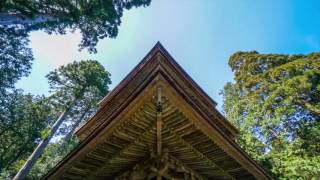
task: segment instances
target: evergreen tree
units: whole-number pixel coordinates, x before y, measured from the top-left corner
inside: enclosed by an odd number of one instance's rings
[[[65,34],[67,30],[74,31],[79,29],[82,36],[82,40],[79,48],[88,48],[90,52],[96,52],[95,47],[99,40],[107,37],[114,38],[118,35],[118,28],[121,23],[121,19],[124,10],[128,10],[134,7],[146,6],[150,4],[150,0],[132,0],[128,1],[124,0],[41,0],[43,1],[35,0],[4,0],[0,2],[0,29],[15,28],[22,29],[21,33],[25,34],[35,30],[44,30],[51,34],[53,32],[61,34]]]
[[[89,110],[93,108],[98,99],[102,98],[108,91],[108,86],[111,82],[109,77],[110,75],[98,61],[89,60],[85,61],[75,62],[59,68],[48,74],[47,76],[52,94],[51,99],[51,103],[56,104],[63,112],[48,131],[45,133],[46,135],[26,161],[20,170],[16,175],[14,179],[24,179],[30,171],[47,146],[54,135],[66,119],[72,119],[76,120],[74,127],[79,125],[79,119],[74,118],[74,112],[81,112],[84,116],[81,115],[82,119],[87,114]]]
[[[37,142],[41,140],[42,132],[52,121],[55,118],[52,112],[53,107],[49,104],[47,99],[43,97],[35,97],[29,94],[23,94],[22,90],[15,90],[12,92],[7,92],[5,99],[1,99],[0,112],[0,173],[8,172],[12,172],[16,169],[14,167],[19,165],[32,151]]]
[[[1,97],[1,95],[4,96],[6,89],[10,88],[14,88],[14,85],[20,78],[29,74],[31,68],[33,57],[30,48],[26,47],[28,43],[27,37],[29,36],[19,29],[12,28],[2,29],[0,27],[0,100],[1,99],[6,97]]]
[[[240,129],[241,134],[238,140],[239,144],[253,157],[260,162],[276,176],[282,179],[308,178],[320,178],[320,106],[320,53],[313,53],[306,55],[261,54],[255,52],[240,52],[236,53],[230,57],[229,64],[235,75],[235,82],[227,84],[224,89],[224,111],[229,120]]]

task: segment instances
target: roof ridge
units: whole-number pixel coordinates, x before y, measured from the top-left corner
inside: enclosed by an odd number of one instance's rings
[[[150,61],[152,61],[153,57],[159,52],[163,54],[166,58],[162,58],[168,60],[178,72],[183,74],[181,75],[185,76],[185,78],[189,80],[196,90],[203,95],[204,95],[206,99],[210,101],[214,106],[214,108],[217,104],[193,79],[186,72],[177,62],[171,55],[164,47],[159,40],[153,47],[135,67],[131,70],[119,84],[104,97],[98,102],[98,106],[101,106],[105,104],[105,102],[112,98],[121,88],[123,86],[129,81],[131,77],[135,75]]]

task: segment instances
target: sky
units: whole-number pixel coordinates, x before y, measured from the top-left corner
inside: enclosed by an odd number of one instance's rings
[[[315,52],[320,50],[320,1],[316,0],[234,0],[199,0],[195,1],[187,0],[153,0],[150,6],[143,8],[135,8],[125,12],[119,30],[118,36],[114,39],[105,39],[99,42],[97,48],[99,53],[91,54],[84,50],[80,52],[78,46],[82,35],[78,32],[62,35],[49,35],[44,32],[38,31],[30,33],[30,46],[33,50],[34,58],[31,74],[27,77],[23,78],[17,83],[17,87],[25,90],[25,92],[39,95],[43,94],[48,95],[48,84],[45,75],[62,65],[81,60],[92,59],[98,60],[111,74],[112,83],[110,89],[114,88],[142,59],[159,40],[174,58],[211,98],[218,102],[218,109],[221,110],[222,98],[219,94],[226,83],[233,81],[233,74],[228,65],[228,58],[237,51],[250,51],[255,50],[261,53],[275,53],[294,54]]]

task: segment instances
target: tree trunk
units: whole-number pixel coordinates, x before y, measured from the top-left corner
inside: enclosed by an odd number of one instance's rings
[[[57,18],[51,15],[45,14],[37,14],[32,17],[27,16],[22,14],[2,13],[0,13],[0,25],[9,25],[18,24],[25,25],[29,25],[51,21],[57,21]]]
[[[68,143],[74,134],[74,133],[76,129],[79,125],[87,113],[89,112],[90,108],[91,107],[87,107],[83,112],[80,117],[73,125],[69,133],[67,133],[67,134],[63,139],[62,144],[58,149],[58,150],[60,153],[65,149],[68,144]]]
[[[44,140],[41,141],[31,155],[30,155],[25,163],[13,179],[16,180],[20,180],[25,179],[25,178],[40,156],[43,152],[45,148],[46,147],[53,136],[58,129],[61,124],[67,116],[69,114],[69,110],[66,110],[61,114],[57,120],[53,125],[50,131],[50,134],[48,138]]]
[[[74,123],[70,132],[68,133],[67,134],[64,138],[63,140],[64,142],[62,143],[67,143],[72,137],[74,133],[74,132],[81,122],[87,113],[90,109],[90,107],[87,107],[83,112],[78,120]]]

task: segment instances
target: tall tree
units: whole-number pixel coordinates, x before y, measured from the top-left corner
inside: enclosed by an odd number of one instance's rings
[[[110,78],[110,74],[106,71],[102,65],[96,61],[90,60],[86,61],[75,62],[61,67],[48,74],[47,77],[49,81],[51,91],[53,94],[51,98],[55,103],[59,105],[64,111],[55,122],[52,126],[44,140],[39,143],[37,147],[20,170],[16,175],[14,179],[24,179],[34,165],[37,160],[43,152],[45,148],[49,143],[51,139],[65,119],[72,116],[72,113],[80,109],[87,110],[91,109],[93,104],[92,101],[102,97],[108,92],[108,86],[111,82]],[[89,103],[79,103],[81,102],[85,102],[90,101]],[[86,111],[81,113],[87,113]]]
[[[96,52],[95,47],[99,40],[108,37],[113,38],[117,36],[118,32],[118,27],[121,23],[121,19],[124,10],[128,10],[134,7],[146,6],[149,5],[151,0],[73,0],[23,0],[25,1],[17,0],[4,0],[0,2],[0,28],[6,28],[18,25],[19,27],[23,27],[26,33],[36,30],[42,29],[50,33],[55,32],[63,35],[68,30],[73,31],[79,29],[83,37],[79,48],[88,48],[90,52]]]
[[[41,156],[37,161],[37,162],[30,172],[26,178],[27,179],[40,179],[51,169],[65,157],[74,147],[78,145],[78,141],[76,138],[72,138],[66,143],[62,141],[53,142],[48,145]],[[64,146],[63,147],[63,148],[60,147]]]
[[[16,90],[14,85],[20,78],[29,75],[33,59],[31,49],[27,47],[28,41],[28,34],[22,29],[18,27],[12,27],[8,28],[0,28],[0,175],[18,161],[26,157],[26,154],[30,153],[40,135],[41,130],[48,125],[49,119],[45,119],[51,115],[49,115],[48,106],[44,97],[35,97],[29,94],[23,94],[23,90]]]
[[[320,135],[320,53],[313,53],[305,55],[260,54],[254,51],[252,52],[240,52],[236,53],[230,57],[229,64],[235,75],[235,83],[229,83],[225,86],[224,93],[224,110],[226,115],[235,125],[239,127],[242,133],[238,141],[241,146],[245,148],[247,152],[270,168],[270,169],[275,176],[286,179],[303,177],[310,178],[320,178]],[[297,162],[303,163],[302,167]]]
[[[42,97],[35,97],[31,95],[27,94],[28,95],[23,94],[22,90],[14,90],[13,92],[7,93],[7,97],[1,102],[0,111],[0,157],[0,172],[4,171],[11,168],[13,164],[27,157],[41,137],[41,131],[47,127],[55,116],[51,112],[52,107],[48,103],[46,98]]]

